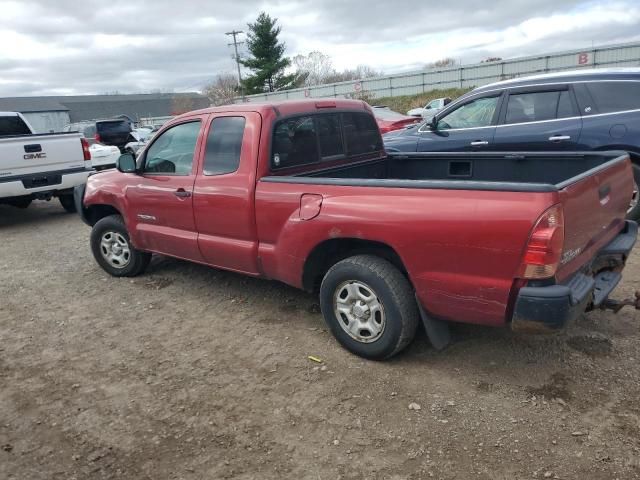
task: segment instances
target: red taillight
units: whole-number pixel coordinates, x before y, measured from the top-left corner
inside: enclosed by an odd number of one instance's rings
[[[91,160],[91,155],[88,142],[85,138],[81,138],[81,142],[84,158],[85,162]]]
[[[564,222],[563,213],[561,205],[554,205],[544,212],[538,220],[530,235],[524,254],[523,259],[518,275],[519,278],[532,279],[540,279],[549,278],[555,275],[561,258],[564,242]]]
[[[100,135],[101,134],[96,133],[94,136],[95,141],[98,143],[102,143],[102,141]]]

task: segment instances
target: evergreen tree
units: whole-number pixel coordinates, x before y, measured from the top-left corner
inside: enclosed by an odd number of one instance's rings
[[[285,44],[277,41],[281,28],[276,26],[277,20],[262,12],[253,24],[248,24],[249,30],[247,37],[247,44],[250,55],[247,59],[241,60],[241,64],[250,69],[254,73],[243,81],[244,88],[248,94],[268,92],[291,88],[295,79],[295,75],[286,75],[285,70],[290,64],[290,60],[283,56],[285,51]]]

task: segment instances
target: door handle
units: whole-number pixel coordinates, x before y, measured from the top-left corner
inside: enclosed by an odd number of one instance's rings
[[[469,144],[473,147],[487,146],[489,143],[488,141],[478,140],[474,141],[473,141]]]
[[[174,192],[174,195],[178,197],[179,198],[186,198],[191,197],[192,193],[182,188],[180,188]]]
[[[548,140],[552,142],[558,142],[567,141],[571,139],[571,137],[567,135],[554,135],[550,137],[549,138]]]

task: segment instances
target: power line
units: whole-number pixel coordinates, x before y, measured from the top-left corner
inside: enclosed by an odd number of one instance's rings
[[[238,53],[238,45],[241,45],[245,42],[237,42],[237,36],[245,32],[233,30],[230,32],[224,33],[228,36],[233,36],[233,42],[228,44],[228,46],[234,45],[234,47],[236,64],[237,66],[238,79],[241,95],[243,102],[245,101],[244,89],[242,83],[239,54]]]

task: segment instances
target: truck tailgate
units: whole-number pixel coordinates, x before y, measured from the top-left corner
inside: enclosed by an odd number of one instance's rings
[[[9,137],[0,139],[0,171],[3,177],[10,177],[27,175],[52,171],[60,171],[84,167],[84,157],[80,133],[65,133],[63,134],[50,134]]]
[[[560,283],[591,260],[596,253],[617,235],[624,226],[625,217],[633,189],[633,175],[628,155],[621,155],[615,159],[558,185],[560,201],[563,207],[565,227],[565,239],[562,259],[556,277]]]

